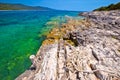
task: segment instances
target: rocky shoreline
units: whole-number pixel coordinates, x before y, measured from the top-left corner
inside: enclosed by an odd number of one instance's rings
[[[86,18],[82,20],[78,20],[74,19],[68,17],[68,19],[67,23],[63,23],[61,28],[54,28],[47,36],[47,38],[43,43],[36,55],[37,56],[31,57],[31,59],[33,64],[32,64],[30,69],[25,71],[25,72],[15,79],[18,80],[119,80],[120,78],[120,11],[118,10],[114,11],[105,11],[85,12],[80,15],[87,17]]]

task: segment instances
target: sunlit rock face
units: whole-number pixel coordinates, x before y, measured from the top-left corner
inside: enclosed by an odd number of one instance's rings
[[[63,24],[62,23],[62,28],[56,28],[52,30],[48,36],[48,40],[50,39],[54,40],[51,42],[53,43],[45,44],[49,42],[43,42],[43,44],[41,48],[40,48],[34,60],[36,61],[36,69],[34,70],[28,70],[18,77],[16,80],[78,80],[119,80],[120,78],[120,22],[119,24],[120,16],[120,11],[112,11],[106,12],[108,11],[104,12],[93,12],[83,13],[83,14],[86,18],[83,20],[70,19],[69,21]],[[61,35],[57,37],[56,36],[56,35]]]

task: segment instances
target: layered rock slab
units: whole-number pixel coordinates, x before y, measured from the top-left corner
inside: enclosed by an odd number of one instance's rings
[[[85,20],[75,20],[71,19],[66,23],[62,25],[63,27],[59,29],[53,30],[54,32],[56,31],[59,33],[60,37],[56,39],[56,37],[49,36],[45,42],[45,43],[51,41],[53,42],[51,43],[43,44],[39,51],[38,52],[35,59],[35,70],[28,70],[17,78],[16,80],[119,80],[120,78],[120,25],[119,21],[120,17],[120,11],[113,11],[105,12],[107,11],[103,12],[93,12],[83,13],[82,15],[86,17]],[[55,33],[50,32],[53,34]]]

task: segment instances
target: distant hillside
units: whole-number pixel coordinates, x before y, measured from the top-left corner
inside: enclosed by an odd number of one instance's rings
[[[29,6],[21,4],[14,4],[4,3],[0,3],[0,10],[54,10],[49,8],[37,6]]]
[[[116,10],[120,10],[120,2],[116,4],[110,4],[109,6],[101,7],[97,9],[93,10],[96,11],[103,11]]]

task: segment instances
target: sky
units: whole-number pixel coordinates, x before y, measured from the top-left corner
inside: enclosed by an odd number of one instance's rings
[[[35,6],[39,6],[48,7],[54,9],[60,10],[64,10],[79,11],[91,11],[102,6],[106,6],[110,4],[120,2],[120,0],[0,0],[0,2],[9,3],[21,3],[26,5]]]

